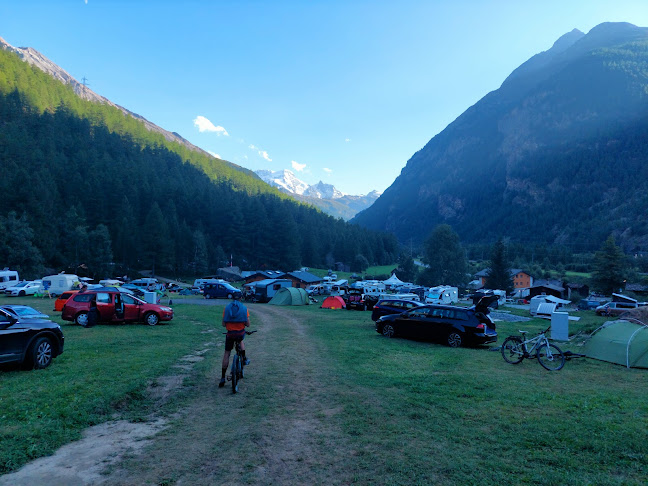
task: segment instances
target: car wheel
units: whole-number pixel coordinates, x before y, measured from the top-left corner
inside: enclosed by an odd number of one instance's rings
[[[395,331],[394,327],[390,324],[385,324],[382,329],[382,334],[383,336],[391,338],[395,336]]]
[[[25,296],[26,294],[24,290],[22,290],[19,292],[19,296]]]
[[[86,312],[80,312],[75,318],[75,323],[83,327],[87,327],[88,323],[88,313]]]
[[[448,335],[447,342],[448,346],[453,348],[457,348],[462,346],[463,339],[461,334],[457,332],[452,332]]]
[[[145,315],[145,323],[149,325],[150,326],[154,326],[158,324],[159,323],[159,319],[158,315],[152,312],[150,312]]]
[[[204,294],[205,299],[210,299],[211,297],[211,295],[209,294]]]
[[[233,296],[230,292],[228,295],[227,293],[227,298],[230,299],[234,298],[233,297]]]
[[[57,298],[58,296],[58,294],[53,292],[50,292],[50,296],[53,298]]]
[[[45,368],[51,364],[53,357],[53,348],[51,340],[46,337],[41,337],[36,340],[32,346],[30,355],[32,364],[35,369],[41,369]]]

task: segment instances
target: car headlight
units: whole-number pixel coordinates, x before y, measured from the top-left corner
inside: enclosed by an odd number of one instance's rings
[[[161,307],[161,310],[165,312],[172,312],[173,310],[172,308],[168,307]]]

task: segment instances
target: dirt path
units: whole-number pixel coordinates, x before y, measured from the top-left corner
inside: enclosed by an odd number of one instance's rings
[[[49,485],[67,484],[141,485],[148,484],[338,484],[351,482],[345,467],[353,453],[346,447],[335,417],[340,412],[331,393],[335,378],[329,370],[325,354],[309,337],[307,327],[287,308],[264,305],[251,307],[253,327],[259,332],[247,338],[248,353],[252,361],[236,395],[232,394],[231,387],[218,388],[223,342],[209,343],[214,334],[206,334],[205,347],[194,361],[205,357],[214,363],[207,374],[193,374],[189,390],[191,398],[180,411],[172,416],[156,415],[147,424],[110,423],[88,431],[84,439],[64,447],[54,456],[36,461],[17,472],[0,478],[0,484],[38,484],[44,480]],[[162,394],[167,401],[182,385],[182,375],[187,372],[191,357],[186,357],[178,375],[159,380],[166,391]]]

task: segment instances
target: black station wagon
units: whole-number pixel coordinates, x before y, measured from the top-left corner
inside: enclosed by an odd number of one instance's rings
[[[476,345],[497,342],[497,334],[493,320],[488,315],[488,299],[484,298],[475,306],[470,308],[446,305],[423,305],[402,313],[380,317],[376,322],[376,332],[388,337],[400,336],[444,343],[451,347],[459,347],[465,345]]]

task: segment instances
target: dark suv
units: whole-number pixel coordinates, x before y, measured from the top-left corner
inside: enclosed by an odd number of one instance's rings
[[[431,340],[444,343],[451,347],[458,347],[468,344],[474,345],[491,343],[497,341],[497,334],[494,323],[488,315],[488,309],[489,299],[485,298],[476,305],[470,308],[447,305],[423,305],[399,314],[387,315],[379,318],[376,322],[376,331],[388,337],[400,336],[421,339]]]
[[[26,364],[30,368],[42,369],[50,365],[53,359],[64,351],[64,337],[59,325],[49,320],[39,319],[17,318],[4,310],[0,309],[0,363],[8,363],[13,362]]]
[[[366,305],[363,290],[356,288],[349,288],[347,292],[344,297],[345,302],[347,310],[354,309],[366,310]]]

